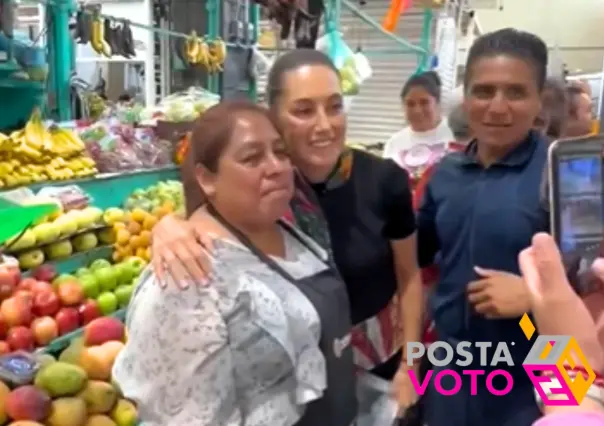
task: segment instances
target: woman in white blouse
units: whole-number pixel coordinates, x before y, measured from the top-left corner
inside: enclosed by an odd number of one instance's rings
[[[349,305],[345,285],[327,264],[327,253],[300,231],[280,220],[287,211],[293,192],[293,171],[282,140],[265,108],[246,102],[224,102],[207,111],[199,120],[193,132],[191,148],[182,170],[189,222],[216,236],[213,247],[211,286],[200,286],[192,280],[186,291],[170,284],[164,291],[157,282],[171,277],[156,277],[150,269],[144,272],[129,308],[127,323],[129,337],[126,347],[117,359],[113,374],[124,394],[137,403],[144,426],[319,426],[350,426],[356,415],[355,380],[348,334],[350,327]]]

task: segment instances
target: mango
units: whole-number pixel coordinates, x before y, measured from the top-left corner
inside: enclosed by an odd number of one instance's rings
[[[36,376],[34,382],[35,386],[48,392],[50,396],[54,398],[64,396],[70,396],[75,395],[85,387],[87,380],[86,371],[78,366],[58,361],[40,370]]]
[[[87,324],[84,330],[84,341],[86,346],[90,346],[101,345],[109,341],[124,341],[124,332],[125,328],[123,323],[119,319],[112,317],[101,317],[94,320]]]
[[[45,419],[45,425],[50,426],[82,426],[85,424],[87,417],[86,404],[82,399],[74,397],[58,398],[52,402],[50,415]]]
[[[87,421],[84,425],[85,426],[116,426],[116,423],[110,418],[108,416],[96,414],[89,417]]]
[[[84,341],[81,337],[80,339],[74,339],[70,344],[60,355],[58,360],[67,363],[72,364],[79,365],[80,356],[82,351],[84,347]]]
[[[85,388],[77,395],[86,402],[88,414],[102,414],[110,412],[115,405],[118,399],[118,393],[110,383],[93,380],[89,380]]]
[[[13,422],[6,426],[44,426],[43,424],[33,421],[15,421],[17,422]]]
[[[86,372],[89,378],[95,380],[109,381],[111,377],[111,373],[114,361],[119,353],[124,347],[123,343],[115,341],[111,341],[103,344],[103,345],[84,348],[81,354],[80,361],[80,365]]]
[[[0,425],[5,424],[8,419],[8,416],[6,412],[6,400],[8,396],[10,393],[10,389],[5,383],[1,382],[0,383]]]
[[[125,399],[120,399],[111,411],[110,414],[111,418],[113,419],[117,426],[136,426],[138,416],[136,408],[133,403]]]
[[[49,395],[42,390],[34,386],[29,385],[14,389],[7,397],[5,403],[6,414],[13,420],[21,420],[40,421],[46,418],[50,412],[51,406],[51,400]]]

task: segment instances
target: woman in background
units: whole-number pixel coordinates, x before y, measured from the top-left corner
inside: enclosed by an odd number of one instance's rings
[[[438,75],[434,70],[415,75],[408,79],[401,91],[401,97],[403,110],[408,126],[395,134],[386,142],[383,156],[393,160],[401,166],[406,168],[408,161],[405,157],[416,152],[430,151],[434,148],[443,151],[446,144],[455,139],[448,125],[447,120],[442,117],[440,108],[441,92],[441,83]]]

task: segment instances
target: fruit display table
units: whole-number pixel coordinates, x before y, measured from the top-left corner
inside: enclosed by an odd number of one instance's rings
[[[22,219],[9,224],[26,228],[9,234],[3,247],[4,255],[0,262],[0,424],[27,420],[32,425],[60,426],[72,424],[98,426],[135,426],[137,420],[136,409],[111,381],[111,366],[126,340],[126,333],[122,323],[139,275],[151,259],[151,230],[164,215],[183,209],[184,199],[178,169],[171,167],[120,174],[104,175],[97,178],[29,185],[27,194],[44,194],[19,201],[22,209],[36,209],[41,204],[51,208],[41,209],[39,217],[19,215]],[[0,213],[4,204],[15,203],[14,192],[0,192]],[[16,372],[22,375],[25,364],[32,370],[27,377],[15,377]],[[73,193],[78,194],[77,203],[73,203]],[[80,422],[65,423],[67,418]]]

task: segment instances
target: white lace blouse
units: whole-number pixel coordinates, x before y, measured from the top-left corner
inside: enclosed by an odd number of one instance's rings
[[[193,282],[187,290],[180,290],[172,283],[163,291],[157,283],[157,277],[149,270],[145,271],[128,309],[127,325],[129,337],[125,348],[116,359],[113,375],[126,397],[136,402],[143,425],[151,426],[293,426],[303,414],[305,404],[321,397],[326,385],[324,358],[318,347],[320,323],[317,313],[308,299],[292,284],[270,269],[243,246],[224,240],[214,242],[214,274],[208,286],[202,287]],[[277,259],[292,276],[300,278],[318,273],[328,267],[298,241],[284,232],[287,251],[286,259]]]

